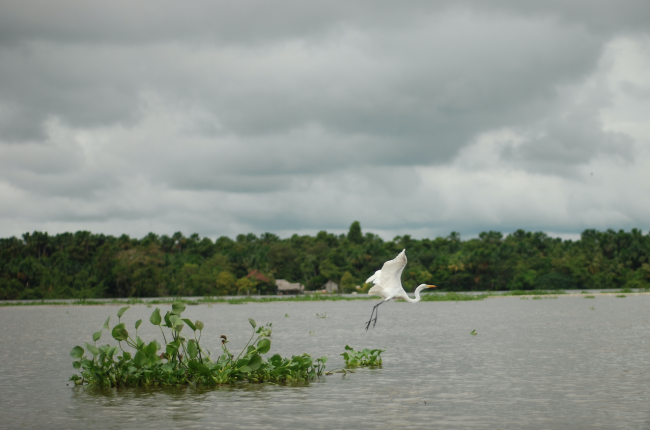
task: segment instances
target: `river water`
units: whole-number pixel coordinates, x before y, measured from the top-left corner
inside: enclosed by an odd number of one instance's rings
[[[74,373],[68,353],[73,346],[89,341],[110,314],[113,326],[118,306],[45,306],[0,308],[0,323],[3,333],[0,348],[0,428],[121,429],[139,428],[296,429],[388,429],[401,428],[454,429],[650,429],[650,295],[588,299],[576,297],[536,300],[511,297],[469,302],[388,303],[381,306],[377,327],[363,331],[374,301],[298,302],[233,305],[189,306],[183,316],[204,321],[204,342],[212,351],[219,351],[219,335],[227,333],[232,351],[243,345],[250,335],[249,316],[261,324],[273,321],[272,352],[287,356],[306,352],[315,357],[329,356],[328,368],[342,367],[344,346],[384,348],[382,369],[362,369],[346,376],[335,374],[303,386],[247,384],[233,387],[154,389],[96,389],[67,386],[69,376]],[[138,334],[146,340],[161,333],[147,321],[155,307],[133,306],[122,318],[129,328],[139,317],[145,320]],[[107,331],[99,343],[109,341]]]

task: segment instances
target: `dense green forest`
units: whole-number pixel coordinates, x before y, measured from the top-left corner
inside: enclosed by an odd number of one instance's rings
[[[409,263],[403,274],[403,285],[411,292],[419,283],[434,283],[443,291],[617,288],[650,288],[650,237],[635,228],[628,232],[585,230],[578,241],[547,237],[546,233],[518,230],[506,236],[494,231],[481,233],[478,238],[463,241],[458,233],[453,232],[447,237],[417,240],[405,235],[386,242],[373,233],[362,234],[359,222],[353,222],[347,234],[336,235],[322,231],[315,236],[293,236],[284,240],[271,233],[240,235],[234,240],[223,236],[215,241],[192,234],[189,238],[178,232],[170,236],[151,233],[139,240],[125,235],[116,237],[82,231],[51,236],[40,232],[26,233],[20,238],[0,239],[0,299],[33,299],[174,296],[178,295],[207,296],[242,294],[275,294],[275,278],[303,283],[308,290],[320,289],[329,279],[339,283],[344,292],[366,291],[365,279],[406,247]]]

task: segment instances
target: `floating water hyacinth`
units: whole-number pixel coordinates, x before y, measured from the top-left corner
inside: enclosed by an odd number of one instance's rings
[[[345,347],[346,352],[340,354],[345,360],[346,367],[350,368],[363,367],[377,367],[382,365],[381,353],[386,350],[376,349],[371,350],[366,348],[360,351],[356,351],[347,344]]]
[[[164,346],[155,339],[147,343],[138,336],[137,332],[143,320],[135,322],[135,337],[131,336],[121,318],[130,306],[123,307],[117,312],[118,324],[109,329],[110,317],[105,322],[102,329],[93,334],[93,344],[85,343],[85,349],[76,345],[69,354],[75,359],[72,366],[80,372],[69,379],[77,385],[85,384],[108,387],[121,387],[159,385],[163,386],[192,384],[199,385],[229,384],[241,381],[255,382],[304,382],[322,376],[327,358],[322,357],[315,360],[308,354],[283,359],[278,353],[267,359],[261,356],[270,352],[272,323],[258,327],[256,322],[249,318],[253,333],[243,350],[236,356],[227,349],[228,338],[222,334],[222,353],[216,360],[212,359],[208,350],[200,344],[204,323],[180,317],[187,306],[181,302],[172,304],[172,311],[162,316],[159,307],[155,309],[150,318],[151,324],[159,326],[164,340]],[[113,338],[118,341],[118,346],[96,345],[105,330],[109,330]],[[181,334],[186,326],[193,332],[187,337]],[[134,353],[125,351],[124,347],[133,349]]]

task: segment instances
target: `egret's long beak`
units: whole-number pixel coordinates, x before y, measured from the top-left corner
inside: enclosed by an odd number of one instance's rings
[[[434,285],[427,285],[427,288],[436,288],[436,286]]]

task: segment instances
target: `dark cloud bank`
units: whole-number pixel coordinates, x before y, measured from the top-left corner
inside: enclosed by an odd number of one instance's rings
[[[356,218],[366,229],[382,234],[445,235],[453,229],[468,235],[491,229],[507,232],[521,227],[570,236],[586,228],[649,228],[647,195],[650,125],[647,117],[650,89],[650,6],[645,2],[568,1],[533,4],[511,1],[475,2],[208,2],[182,3],[10,2],[0,8],[0,236],[35,230],[55,232],[84,229],[111,234],[185,231],[211,236],[270,231],[282,234],[344,229]]]

